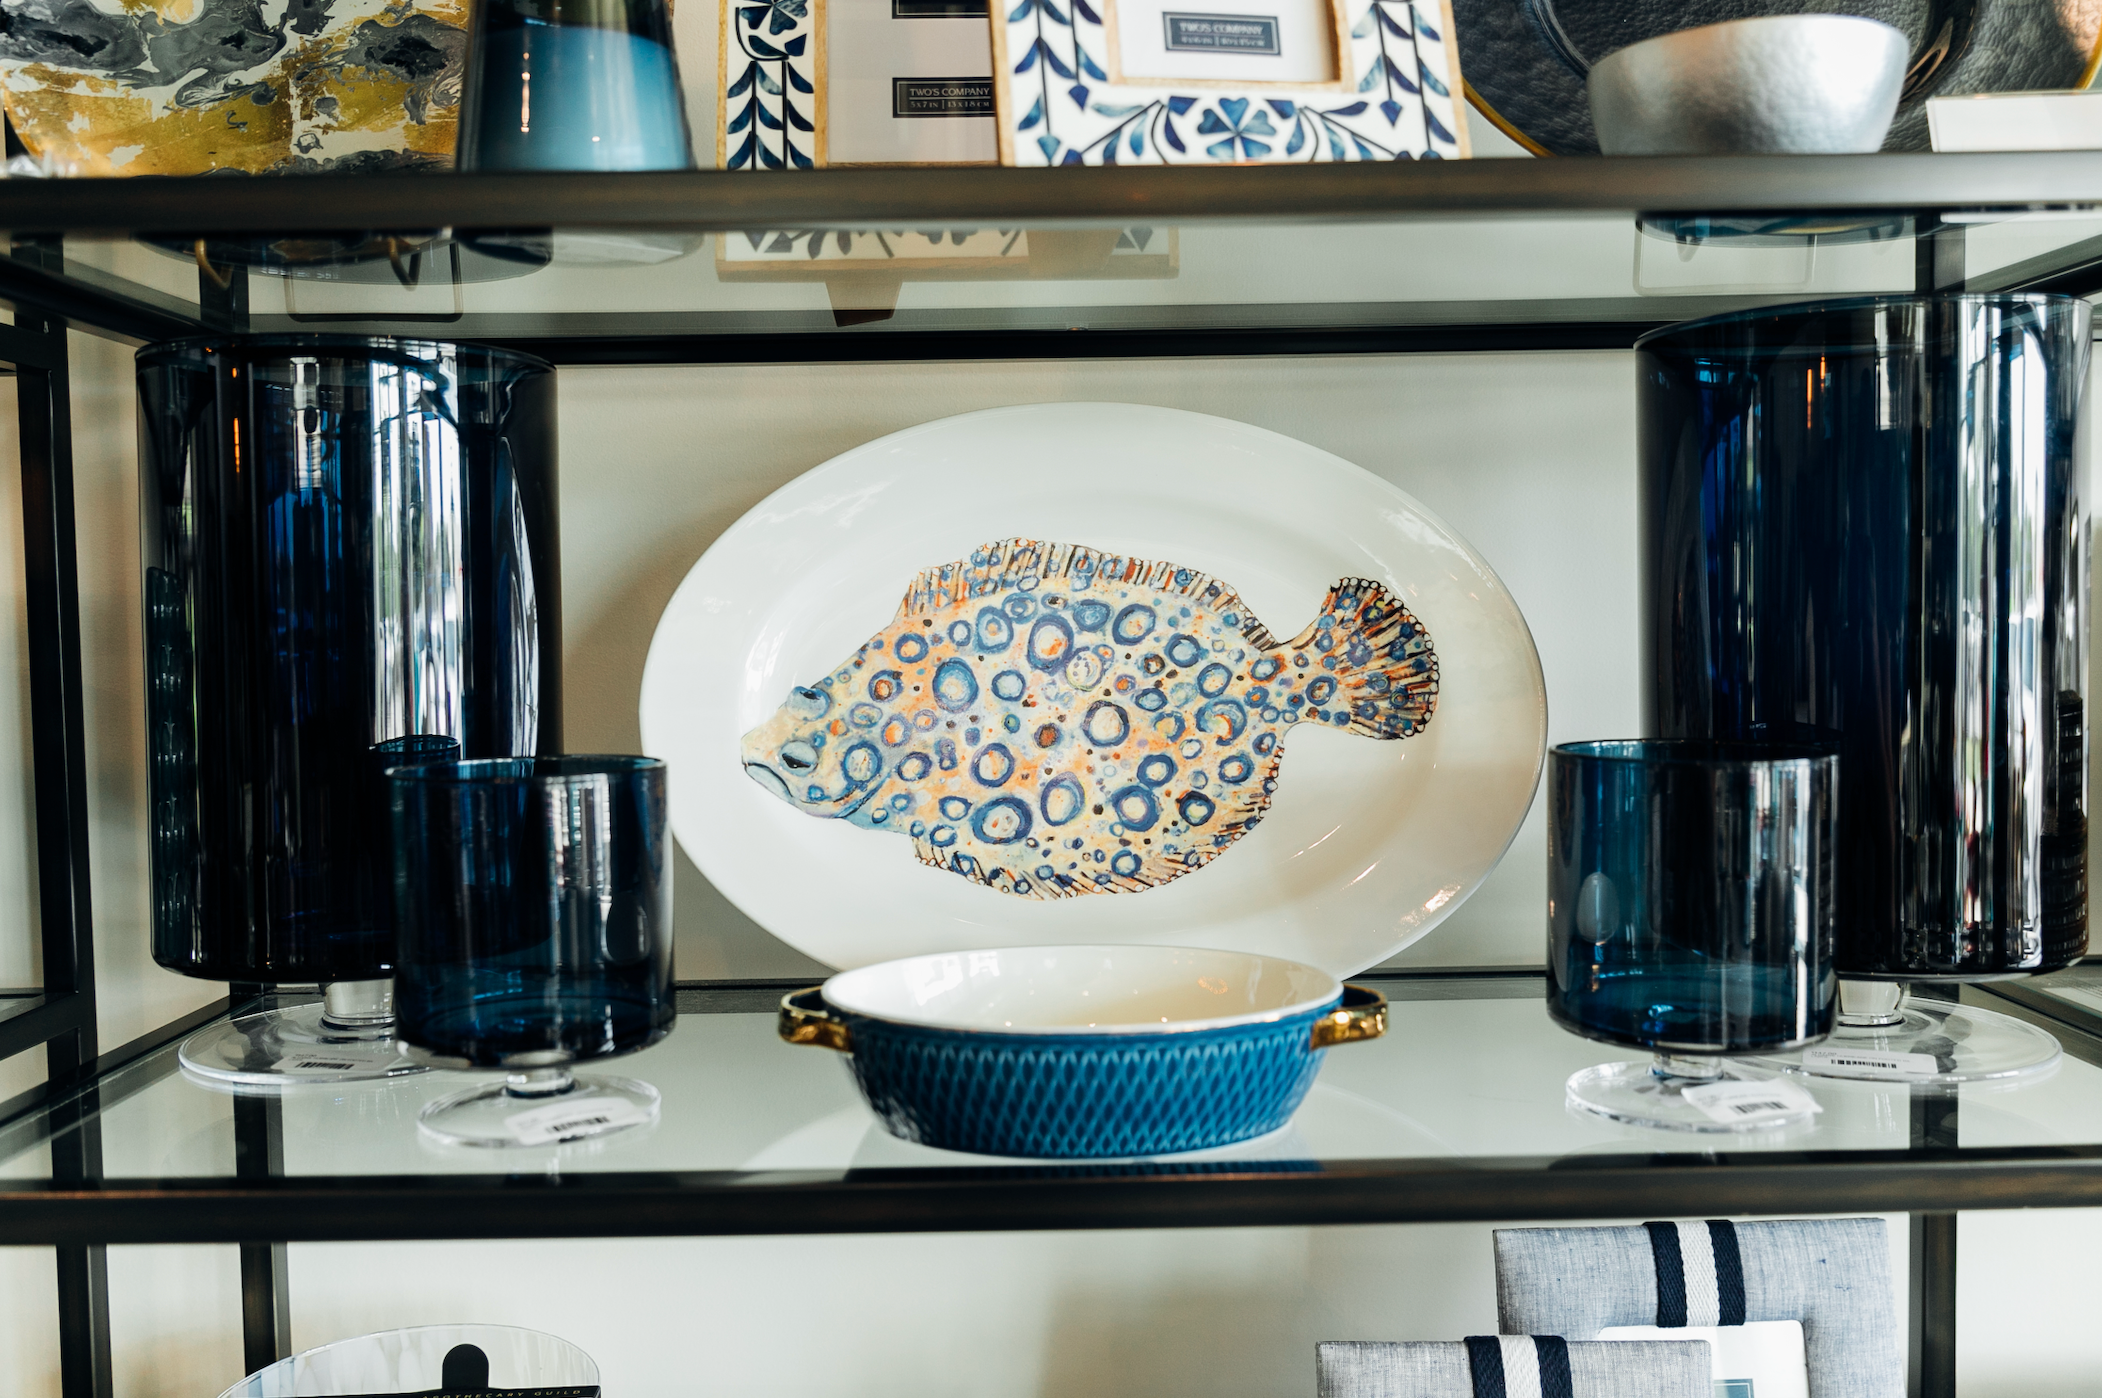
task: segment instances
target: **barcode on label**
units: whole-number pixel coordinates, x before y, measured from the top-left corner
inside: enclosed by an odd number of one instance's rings
[[[1815,1099],[1800,1086],[1783,1080],[1723,1079],[1682,1089],[1682,1099],[1713,1120],[1725,1124],[1740,1123],[1747,1127],[1770,1124],[1775,1125],[1817,1113],[1821,1109]]]
[[[1866,1051],[1825,1047],[1806,1050],[1803,1055],[1804,1067],[1809,1073],[1820,1076],[1877,1080],[1902,1080],[1934,1077],[1939,1070],[1939,1062],[1933,1055],[1898,1051]]]
[[[650,1109],[622,1098],[600,1096],[581,1101],[558,1102],[507,1117],[504,1124],[516,1141],[525,1145],[554,1144],[650,1121],[654,1115]]]
[[[289,1065],[293,1071],[351,1071],[367,1065],[355,1060],[317,1059],[300,1059]]]
[[[559,1135],[592,1126],[609,1124],[611,1119],[608,1115],[601,1114],[571,1119],[548,1124],[544,1129],[550,1133]]]

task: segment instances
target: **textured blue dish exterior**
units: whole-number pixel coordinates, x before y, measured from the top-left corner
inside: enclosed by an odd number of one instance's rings
[[[1309,1091],[1326,1051],[1310,1049],[1311,1028],[1341,997],[1319,1009],[1268,1023],[1196,1031],[1094,1035],[1013,1034],[927,1028],[843,1014],[852,1035],[851,1068],[866,1098],[890,1131],[903,1139],[948,1150],[1016,1157],[1078,1159],[1158,1155],[1224,1146],[1282,1128]]]

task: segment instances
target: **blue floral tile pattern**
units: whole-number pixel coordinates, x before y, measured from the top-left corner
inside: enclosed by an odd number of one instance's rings
[[[725,13],[722,29],[721,80],[724,84],[718,145],[719,165],[730,170],[808,169],[817,164],[815,27],[811,0],[736,0]]]
[[[1157,1155],[1219,1147],[1283,1128],[1308,1092],[1327,1052],[1309,1048],[1312,1025],[1331,1006],[1270,1023],[1179,1033],[1092,1035],[997,1034],[934,1029],[847,1015],[853,1042],[851,1068],[865,1096],[893,1134],[925,1145],[983,1154],[1035,1158],[1092,1159]]]
[[[1105,68],[1109,42],[1102,19],[1089,0],[995,0],[1009,8],[995,27],[995,81],[1002,91],[1002,161],[1016,165],[1271,163],[1451,158],[1462,154],[1454,93],[1460,86],[1448,4],[1440,0],[1348,0],[1348,82],[1330,87],[1265,88],[1238,96],[1209,86],[1143,87],[1111,84]]]

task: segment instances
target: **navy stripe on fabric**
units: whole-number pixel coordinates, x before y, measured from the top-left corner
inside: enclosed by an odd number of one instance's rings
[[[1540,1377],[1541,1398],[1574,1398],[1567,1341],[1561,1336],[1533,1336]]]
[[[1468,1352],[1474,1398],[1507,1398],[1501,1349],[1498,1339],[1492,1336],[1472,1336],[1465,1339]]]
[[[1734,1226],[1729,1220],[1709,1220],[1707,1224],[1715,1263],[1719,1310],[1719,1325],[1736,1326],[1746,1323],[1746,1301],[1742,1261]]]
[[[1684,1328],[1687,1324],[1687,1301],[1683,1263],[1676,1224],[1668,1222],[1649,1222],[1644,1225],[1650,1236],[1656,1280],[1657,1306],[1655,1324],[1661,1328]]]

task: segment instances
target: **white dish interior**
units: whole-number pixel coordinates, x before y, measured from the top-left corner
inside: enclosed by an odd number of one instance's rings
[[[1272,1021],[1318,1010],[1342,993],[1339,980],[1314,966],[1251,953],[1178,947],[1081,945],[981,950],[933,954],[882,963],[837,975],[824,984],[824,999],[837,1010],[887,1021],[955,1030],[1027,1034],[1097,1034],[1185,1032]]]

